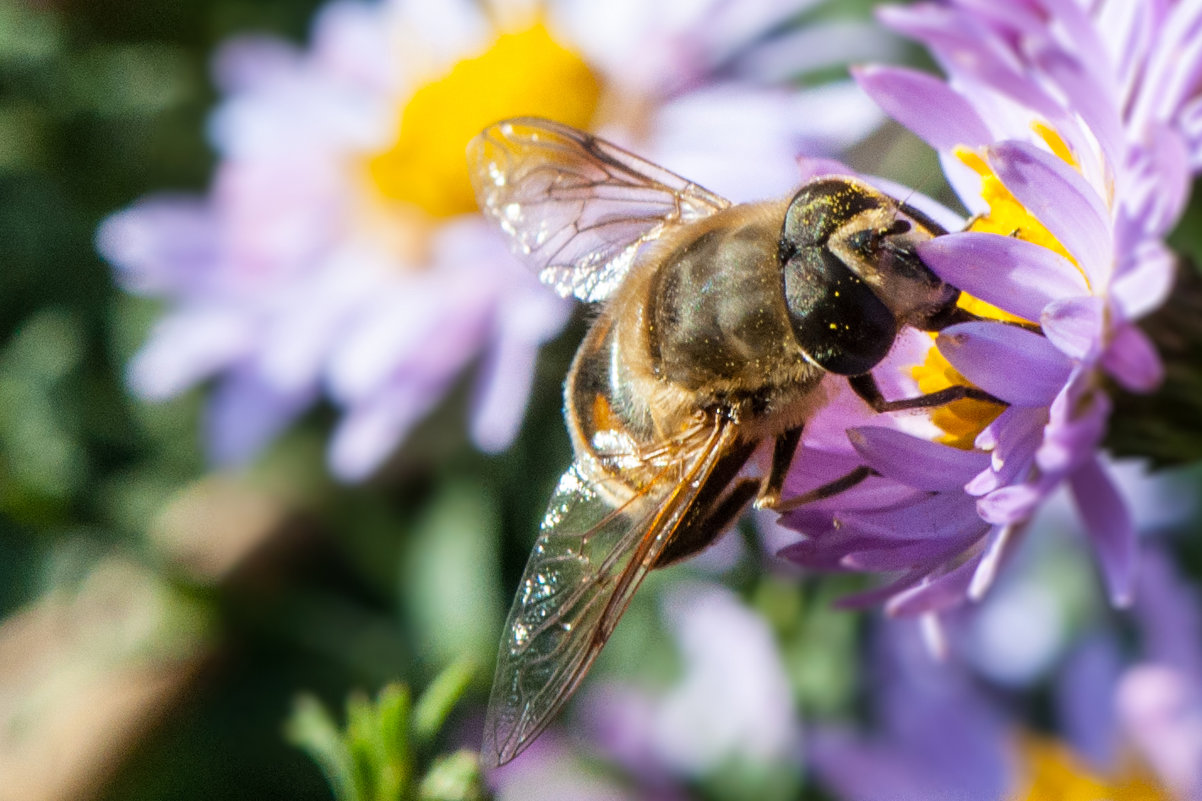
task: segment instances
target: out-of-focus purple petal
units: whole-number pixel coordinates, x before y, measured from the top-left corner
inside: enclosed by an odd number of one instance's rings
[[[1044,493],[1037,487],[1027,484],[1004,486],[987,494],[977,501],[977,510],[983,520],[995,525],[1011,525],[1023,522],[1032,514],[1036,506],[1042,499]]]
[[[1042,406],[1050,403],[1064,385],[1072,366],[1067,357],[1040,335],[1015,326],[985,322],[954,325],[944,330],[937,338],[938,349],[956,369],[977,386],[1001,399],[1018,406]]]
[[[1016,238],[981,232],[965,232],[935,238],[919,244],[918,253],[925,264],[947,282],[974,296],[1027,320],[1036,321],[1047,304],[1057,299],[1085,295],[1088,291],[1081,272],[1072,263],[1045,247]]]
[[[118,280],[127,291],[155,295],[176,292],[203,291],[215,283],[213,273],[217,265],[219,234],[211,209],[200,199],[186,196],[160,195],[142,199],[132,206],[107,217],[96,230],[97,251],[116,268]]]
[[[1092,391],[1093,372],[1078,369],[1048,410],[1048,423],[1044,431],[1044,437],[1035,450],[1035,462],[1043,473],[1054,476],[1061,476],[1073,470],[1085,459],[1095,453],[1104,434],[1111,405],[1106,395]]]
[[[854,610],[862,609],[878,605],[913,587],[922,581],[927,572],[925,569],[917,569],[908,572],[893,581],[878,587],[838,598],[833,604],[836,608]]]
[[[868,465],[887,477],[897,479],[918,490],[935,491],[958,489],[973,476],[988,466],[988,455],[978,451],[959,449],[911,436],[898,430],[875,426],[866,426],[848,430],[848,439]]]
[[[1143,758],[1149,763],[1177,799],[1196,799],[1202,791],[1202,693],[1195,678],[1165,665],[1148,664],[1134,667],[1123,675],[1116,694],[1118,711],[1125,730]]]
[[[980,560],[974,573],[968,591],[968,597],[975,602],[981,600],[993,585],[1002,563],[1015,545],[1022,526],[1005,525],[994,527],[990,533]]]
[[[497,453],[509,446],[518,433],[529,398],[537,353],[536,346],[514,340],[504,340],[489,350],[484,359],[478,379],[471,415],[470,428],[472,439],[480,449],[488,453]]]
[[[954,91],[943,81],[927,74],[912,69],[872,66],[853,69],[852,73],[859,86],[883,108],[887,114],[908,128],[938,151],[963,145],[974,148],[988,143],[991,139],[988,128],[962,94]]]
[[[1103,699],[1114,699],[1121,668],[1120,657],[1115,642],[1108,638],[1094,637],[1086,640],[1071,654],[1056,678],[1054,697],[1058,707],[1060,724],[1077,753],[1084,755],[1097,770],[1104,771],[1114,764],[1120,746],[1114,703],[1099,702]]]
[[[1138,150],[1133,156],[1138,161],[1127,166],[1125,193],[1119,199],[1126,214],[1138,221],[1146,236],[1159,238],[1168,233],[1184,211],[1190,188],[1190,155],[1186,141],[1174,128],[1161,124],[1145,132],[1146,146]]]
[[[1110,297],[1124,319],[1137,320],[1163,304],[1171,291],[1176,274],[1177,256],[1159,240],[1144,238],[1129,249],[1129,255],[1111,287]]]
[[[885,613],[895,616],[907,616],[925,612],[944,611],[966,602],[968,589],[976,565],[975,560],[969,560],[943,575],[897,594],[885,604]]]
[[[1102,366],[1121,384],[1127,389],[1136,392],[1151,392],[1159,386],[1164,376],[1164,367],[1154,345],[1139,328],[1131,324],[1118,326],[1109,345],[1102,355]]]
[[[265,382],[257,370],[244,365],[227,373],[217,384],[205,412],[207,433],[206,439],[212,461],[219,466],[243,466],[254,457],[317,398],[316,384],[286,392]]]
[[[1112,83],[1112,76],[1105,65],[1082,63],[1080,55],[1103,55],[1100,47],[1079,46],[1072,55],[1058,44],[1046,41],[1031,48],[1030,57],[1057,87],[1063,96],[1072,98],[1073,110],[1082,117],[1089,131],[1097,141],[1108,163],[1116,163],[1122,153],[1123,133],[1117,106],[1119,101]],[[1077,28],[1080,36],[1096,40],[1096,27],[1079,16]],[[1071,14],[1080,10],[1075,7],[1065,3],[1061,7]]]
[[[341,480],[353,482],[367,478],[387,459],[415,423],[423,417],[441,398],[445,388],[441,386],[422,386],[415,383],[405,383],[378,392],[372,397],[352,407],[340,421],[334,432],[328,455],[331,471]]]
[[[1098,296],[1085,296],[1058,300],[1049,304],[1039,319],[1044,335],[1067,356],[1074,359],[1087,359],[1099,349],[1104,323],[1104,301]]]
[[[987,157],[990,165],[1005,186],[1065,247],[1085,272],[1093,287],[1105,287],[1113,261],[1112,240],[1109,214],[1097,192],[1077,171],[1057,157],[1025,142],[1009,141],[990,146]]]
[[[1075,502],[1093,542],[1112,603],[1120,607],[1128,606],[1133,599],[1136,553],[1135,534],[1127,508],[1098,460],[1094,458],[1087,461],[1070,475],[1069,484]]]
[[[152,329],[149,340],[130,362],[127,369],[128,383],[136,395],[149,400],[161,400],[172,397],[242,358],[254,342],[255,332],[253,322],[233,308],[179,310],[175,315],[161,319]]]
[[[1138,591],[1134,608],[1142,635],[1142,651],[1149,659],[1202,678],[1202,599],[1195,585],[1188,583],[1168,554],[1162,548],[1143,548],[1141,552]]]
[[[228,39],[219,46],[212,60],[211,71],[215,83],[222,93],[229,94],[251,90],[286,77],[299,68],[301,55],[295,46],[279,38],[259,35],[243,35]]]

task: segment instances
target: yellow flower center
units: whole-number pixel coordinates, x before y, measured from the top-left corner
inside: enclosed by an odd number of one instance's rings
[[[980,176],[982,197],[989,206],[989,212],[974,218],[966,230],[991,233],[1018,238],[1047,248],[1076,263],[1064,246],[1009,191],[980,154],[968,148],[960,147],[954,152],[962,162]],[[940,442],[964,449],[972,448],[977,435],[1002,412],[997,404],[965,399],[940,407],[932,412],[931,421],[945,433],[940,438]],[[938,391],[957,384],[969,384],[967,380],[952,367],[937,349],[931,348],[923,364],[913,367],[910,372],[923,393]],[[1054,130],[1041,123],[1034,123],[1033,129],[1055,155],[1076,168],[1079,164],[1067,144]],[[958,305],[979,316],[1003,321],[1016,322],[1022,319],[963,292]]]
[[[1112,777],[1099,776],[1086,767],[1068,748],[1056,741],[1034,736],[1023,737],[1020,749],[1022,759],[1027,771],[1027,785],[1012,801],[1171,801],[1171,796],[1143,771],[1135,767],[1124,769]]]
[[[488,50],[476,57],[458,61],[447,74],[420,88],[401,110],[397,139],[390,148],[369,158],[367,166],[371,182],[385,199],[409,204],[436,218],[471,212],[476,208],[464,154],[468,141],[488,125],[502,118],[523,115],[540,115],[582,128],[590,125],[600,97],[601,83],[583,59],[554,40],[541,22],[523,31],[500,35]]]

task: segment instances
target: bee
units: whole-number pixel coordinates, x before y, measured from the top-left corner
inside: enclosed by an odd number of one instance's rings
[[[485,725],[483,758],[496,766],[512,760],[542,731],[579,685],[648,571],[682,560],[711,544],[751,504],[783,511],[845,490],[873,473],[865,466],[802,496],[781,501],[781,488],[807,420],[825,403],[827,379],[842,376],[878,412],[928,407],[965,397],[995,400],[977,388],[960,386],[915,398],[885,401],[870,372],[888,353],[903,325],[931,332],[974,317],[956,306],[960,291],[939,279],[915,255],[916,244],[947,232],[923,212],[850,176],[824,177],[804,184],[791,198],[739,205],[588,133],[540,118],[516,118],[493,124],[470,142],[467,156],[480,208],[508,235],[512,248],[551,288],[600,307],[565,381],[564,407],[575,458],[555,488],[505,626]],[[765,476],[743,477],[744,468],[761,447],[770,452]]]

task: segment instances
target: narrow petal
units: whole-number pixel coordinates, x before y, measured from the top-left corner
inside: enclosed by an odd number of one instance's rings
[[[1015,238],[980,232],[965,232],[935,238],[919,245],[918,254],[925,264],[945,281],[978,298],[1027,320],[1038,320],[1044,307],[1054,300],[1086,294],[1088,289],[1081,273],[1072,263],[1045,247]]]
[[[1045,494],[1035,487],[1025,484],[1001,487],[981,498],[977,503],[978,512],[984,520],[995,525],[1010,525],[1022,522],[1028,519]]]
[[[1106,370],[1127,389],[1136,392],[1150,392],[1159,386],[1164,377],[1164,367],[1154,345],[1138,327],[1128,324],[1118,328],[1102,357],[1102,363]]]
[[[870,66],[851,70],[853,76],[859,85],[886,113],[913,132],[937,150],[949,150],[960,144],[974,148],[987,144],[992,138],[987,127],[963,95],[955,91],[943,81],[925,73],[910,69]]]
[[[1177,270],[1177,256],[1159,240],[1144,239],[1130,250],[1128,259],[1124,260],[1121,271],[1116,277],[1111,287],[1110,296],[1124,319],[1137,320],[1163,304],[1172,290]]]
[[[216,385],[205,414],[206,439],[210,459],[219,466],[242,466],[248,463],[282,431],[294,422],[297,417],[317,399],[317,384],[291,391],[284,391],[268,382],[258,371],[243,365],[228,372]]]
[[[1128,606],[1133,598],[1136,551],[1135,534],[1128,509],[1099,462],[1095,458],[1088,461],[1070,476],[1069,485],[1076,504],[1092,540],[1112,603],[1120,607]]]
[[[866,463],[886,477],[900,481],[916,489],[927,491],[957,490],[975,475],[988,466],[989,456],[983,452],[959,449],[918,438],[897,430],[878,426],[867,426],[848,430],[849,440]]]
[[[992,586],[1005,558],[1011,551],[1018,538],[1016,534],[1021,530],[1021,526],[1005,525],[993,528],[986,543],[985,549],[974,573],[968,591],[969,598],[974,601],[980,601]]]
[[[847,567],[859,571],[892,572],[925,565],[932,566],[949,559],[964,550],[977,540],[977,536],[962,536],[957,538],[929,540],[905,543],[894,543],[889,547],[852,552],[845,556],[841,562]]]
[[[946,610],[964,603],[967,599],[967,592],[975,567],[975,560],[970,560],[941,576],[898,594],[885,605],[885,612],[891,616],[906,616],[929,612]]]
[[[957,370],[977,386],[1001,399],[1018,406],[1045,406],[1055,398],[1070,374],[1072,363],[1043,336],[1015,326],[993,323],[965,323],[947,328],[937,339],[939,350]]]
[[[1027,210],[1031,212],[1074,257],[1096,288],[1106,286],[1113,261],[1113,237],[1108,214],[1096,189],[1067,163],[1029,143],[1008,140],[989,148],[988,162],[1005,186]]]
[[[1100,297],[1086,296],[1056,301],[1048,306],[1039,319],[1044,335],[1067,356],[1074,359],[1087,359],[1099,348],[1104,322],[1104,303]]]

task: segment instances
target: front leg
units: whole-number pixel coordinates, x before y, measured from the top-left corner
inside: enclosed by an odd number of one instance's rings
[[[933,408],[966,398],[994,403],[1005,406],[1005,402],[976,387],[961,385],[954,385],[942,390],[915,397],[890,401],[885,399],[874,376],[870,373],[848,377],[849,383],[858,396],[864,399],[874,411],[881,413],[914,409]]]
[[[774,441],[773,454],[769,472],[764,479],[754,504],[756,508],[775,508],[779,503],[785,477],[791,464],[802,435],[803,427],[799,426],[777,436]]]

